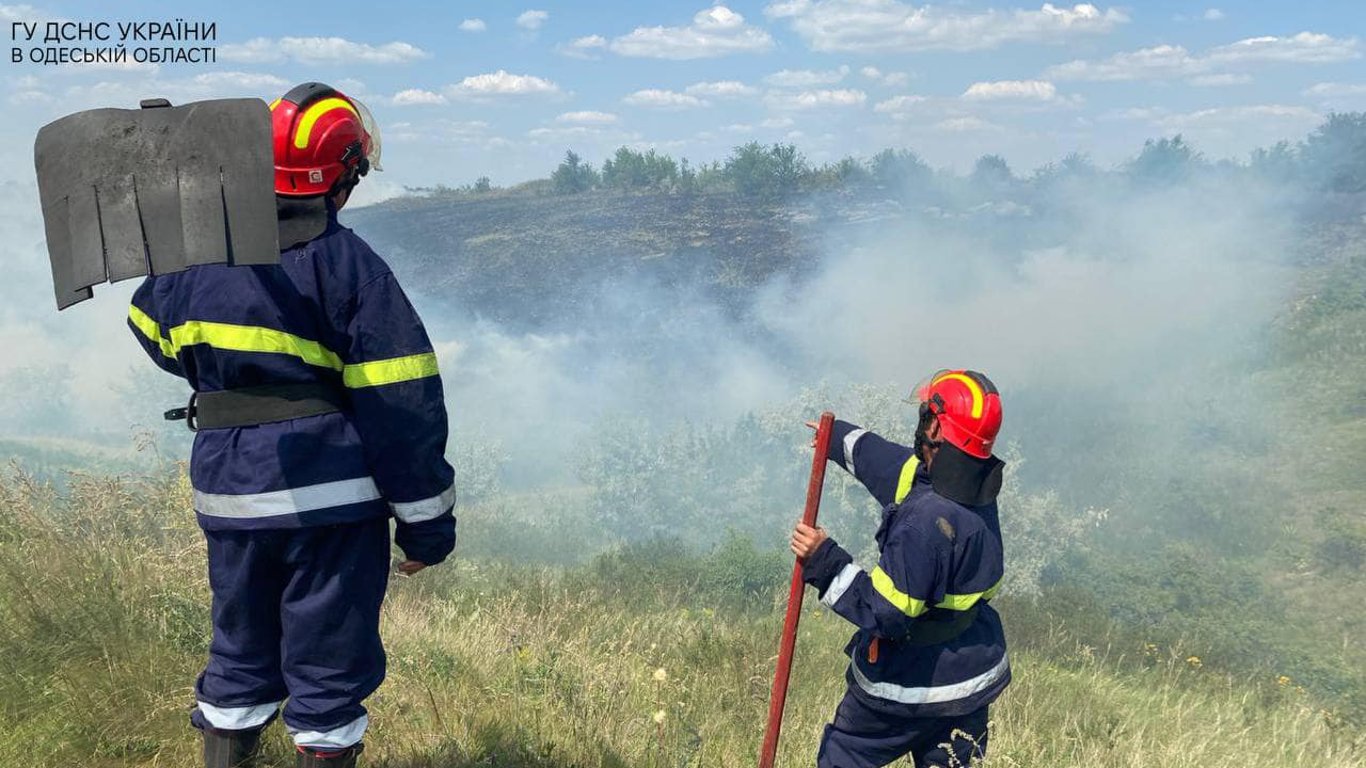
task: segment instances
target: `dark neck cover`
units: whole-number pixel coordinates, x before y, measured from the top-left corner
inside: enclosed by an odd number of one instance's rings
[[[994,502],[1002,486],[1004,462],[993,456],[984,459],[975,457],[946,442],[939,447],[929,471],[933,488],[939,495],[966,506],[982,506]]]
[[[279,241],[281,252],[318,238],[327,228],[332,208],[324,195],[304,198],[287,197],[276,195],[279,226]]]

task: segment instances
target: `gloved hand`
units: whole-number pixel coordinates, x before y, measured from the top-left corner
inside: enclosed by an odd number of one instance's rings
[[[395,532],[395,541],[407,559],[399,566],[400,572],[410,575],[416,573],[426,567],[441,563],[453,551],[456,540],[456,519],[452,510],[436,518],[414,523],[397,522]]]

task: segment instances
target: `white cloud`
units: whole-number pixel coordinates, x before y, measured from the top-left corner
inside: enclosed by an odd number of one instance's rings
[[[629,105],[660,109],[677,110],[703,107],[708,106],[708,102],[694,95],[659,89],[645,89],[633,93],[623,98],[623,102]]]
[[[199,74],[193,77],[193,82],[211,90],[240,92],[245,91],[261,93],[282,93],[293,84],[275,75],[230,71]]]
[[[476,18],[466,18],[459,24],[458,29],[465,32],[482,32],[486,31],[487,27],[486,23],[482,19]]]
[[[851,70],[846,64],[836,69],[823,71],[805,70],[791,70],[785,69],[768,75],[763,78],[764,82],[775,87],[794,88],[807,88],[824,85],[833,85],[842,82]]]
[[[1360,47],[1356,38],[1335,38],[1329,35],[1304,31],[1289,37],[1265,36],[1250,38],[1212,49],[1208,57],[1212,62],[1225,63],[1252,62],[1331,63],[1361,58]]]
[[[1129,52],[1121,52],[1101,61],[1075,60],[1048,68],[1044,73],[1047,78],[1060,80],[1113,81],[1148,79],[1164,79],[1191,76],[1201,73],[1208,66],[1183,47],[1166,44]]]
[[[777,109],[799,110],[835,107],[860,107],[866,102],[867,96],[863,91],[851,89],[823,89],[798,92],[799,93],[771,91],[766,97],[766,101],[770,107]]]
[[[874,82],[890,87],[897,87],[902,86],[911,81],[911,76],[904,72],[885,72],[875,67],[864,67],[858,71],[864,77]]]
[[[902,86],[909,82],[910,78],[910,74],[903,72],[884,72],[876,67],[872,66],[865,66],[860,69],[860,74],[866,79],[871,80],[887,87],[897,87]]]
[[[425,146],[435,143],[444,145],[488,147],[500,146],[506,140],[491,134],[489,124],[483,121],[464,121],[441,118],[418,123],[402,121],[385,125],[383,138],[386,143],[403,144],[416,143]]]
[[[448,97],[459,99],[479,99],[497,97],[543,96],[553,96],[561,94],[557,84],[547,79],[529,75],[512,74],[501,69],[496,72],[467,77],[458,84],[448,87],[445,92]]]
[[[599,51],[607,48],[608,42],[602,35],[590,35],[577,38],[569,43],[557,46],[556,51],[566,56],[584,59],[595,59]]]
[[[1309,130],[1322,121],[1322,114],[1312,109],[1297,105],[1263,104],[1208,108],[1182,113],[1175,113],[1163,107],[1132,108],[1113,111],[1101,116],[1107,120],[1136,121],[1150,124],[1165,132],[1174,133],[1192,131],[1209,136],[1226,137],[1255,126],[1257,132],[1301,132]]]
[[[1253,77],[1247,74],[1231,73],[1221,73],[1217,74],[1200,75],[1191,78],[1188,82],[1192,85],[1200,87],[1221,87],[1247,84],[1253,82]]]
[[[556,122],[569,124],[590,125],[606,125],[618,122],[618,115],[599,111],[574,111],[560,114],[556,118]]]
[[[1335,38],[1326,34],[1302,32],[1288,37],[1265,36],[1249,38],[1213,48],[1202,55],[1194,55],[1182,46],[1161,45],[1130,52],[1122,52],[1102,60],[1076,60],[1046,69],[1045,76],[1051,79],[1098,81],[1157,80],[1193,77],[1237,68],[1241,65],[1264,63],[1332,63],[1357,59],[1362,55],[1357,38]]]
[[[999,132],[1003,129],[998,125],[977,117],[969,116],[945,119],[935,124],[934,128],[940,131],[950,133],[991,132]]]
[[[1325,83],[1316,84],[1305,90],[1303,94],[1310,97],[1322,99],[1331,99],[1355,96],[1366,96],[1366,83]]]
[[[539,30],[549,18],[549,13],[543,10],[527,10],[518,16],[515,22],[518,27],[529,30]]]
[[[441,94],[420,89],[406,89],[395,94],[390,102],[397,106],[426,105],[441,105],[447,102],[446,98]]]
[[[918,7],[899,0],[784,0],[768,4],[764,12],[771,18],[788,19],[793,28],[815,51],[894,52],[931,49],[972,50],[992,48],[1011,42],[1059,43],[1081,36],[1107,33],[1129,20],[1125,13],[1113,8],[1102,11],[1090,2],[1062,8],[1046,2],[1037,10],[990,10],[971,12],[930,5]]]
[[[612,51],[623,56],[681,60],[716,57],[739,53],[752,53],[766,51],[773,47],[773,38],[763,29],[745,23],[743,16],[721,4],[694,14],[692,24],[684,27],[639,27],[626,35],[615,38],[610,45]]]
[[[700,97],[727,98],[737,98],[757,95],[758,89],[738,81],[729,80],[725,81],[699,82],[690,85],[685,88],[685,93]]]
[[[1207,21],[1216,21],[1223,20],[1226,16],[1224,12],[1217,8],[1209,8],[1203,13],[1202,18]]]
[[[877,103],[874,107],[874,112],[890,114],[904,114],[927,101],[926,97],[918,95],[900,95]]]
[[[1293,105],[1267,104],[1203,109],[1187,113],[1169,114],[1153,117],[1150,121],[1168,131],[1179,131],[1212,126],[1225,127],[1235,127],[1250,121],[1277,121],[1301,124],[1308,130],[1322,120],[1320,113],[1306,107]]]
[[[1057,88],[1051,82],[1038,80],[1027,81],[1003,81],[979,82],[971,84],[962,95],[963,99],[974,101],[1012,100],[1024,100],[1049,102],[1058,100]]]
[[[306,64],[401,64],[428,58],[430,54],[408,43],[397,41],[375,46],[338,37],[283,37],[278,39],[254,38],[245,43],[220,45],[216,53],[221,61],[248,63],[264,63],[291,60]]]

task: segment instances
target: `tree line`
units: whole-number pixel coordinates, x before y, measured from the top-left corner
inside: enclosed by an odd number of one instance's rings
[[[1366,113],[1333,113],[1301,142],[1282,141],[1269,148],[1256,149],[1245,163],[1231,160],[1211,161],[1181,135],[1147,140],[1134,157],[1112,169],[1100,169],[1086,154],[1074,153],[1024,175],[1017,174],[1002,156],[990,153],[979,158],[966,178],[933,168],[912,150],[887,148],[867,158],[847,156],[837,161],[813,165],[794,144],[749,142],[735,147],[726,159],[694,165],[686,158],[678,159],[656,150],[621,146],[597,168],[570,148],[549,178],[521,186],[564,196],[595,191],[693,193],[730,192],[761,202],[773,202],[802,193],[818,191],[879,191],[898,193],[940,185],[966,183],[980,189],[997,190],[1028,184],[1043,185],[1065,179],[1116,173],[1141,184],[1176,183],[1205,171],[1250,171],[1270,180],[1338,193],[1366,193]],[[486,176],[455,190],[442,186],[433,191],[483,195],[496,189]]]

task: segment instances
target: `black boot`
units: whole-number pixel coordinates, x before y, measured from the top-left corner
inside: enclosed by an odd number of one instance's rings
[[[255,759],[259,752],[261,729],[231,731],[205,728],[202,732],[203,736],[203,755],[206,768],[249,768],[255,764]]]
[[[298,747],[297,768],[355,768],[357,761],[357,757],[363,750],[363,746],[360,742],[344,749],[336,750],[305,747]]]

